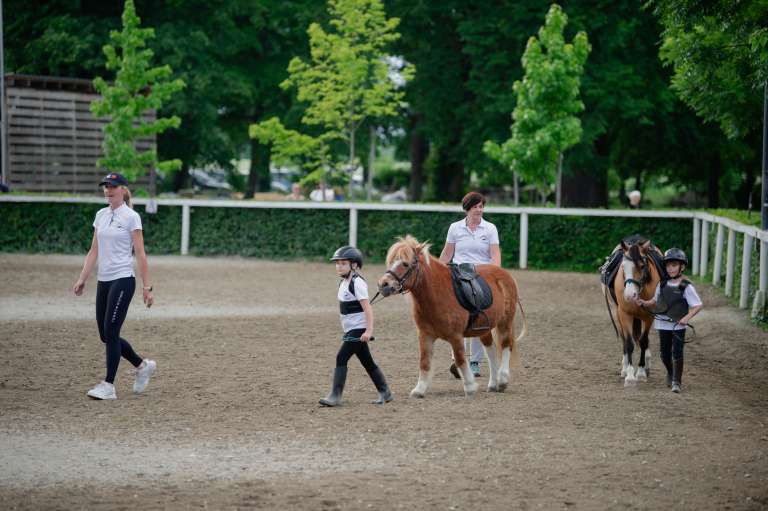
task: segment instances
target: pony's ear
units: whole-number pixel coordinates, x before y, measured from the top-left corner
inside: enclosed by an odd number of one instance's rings
[[[621,249],[626,252],[629,248],[629,247],[625,242],[623,239],[621,242]]]
[[[640,247],[640,248],[643,253],[646,253],[649,249],[652,241],[648,240],[641,244]]]

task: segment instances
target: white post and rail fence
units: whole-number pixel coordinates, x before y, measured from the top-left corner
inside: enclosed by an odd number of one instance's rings
[[[524,269],[528,268],[529,220],[530,215],[556,215],[576,217],[599,217],[674,218],[692,220],[693,238],[693,247],[690,265],[693,274],[703,278],[709,275],[711,265],[712,284],[719,287],[725,270],[724,293],[732,297],[737,268],[737,233],[741,238],[741,259],[739,281],[739,307],[746,309],[749,304],[753,248],[759,243],[759,276],[753,306],[753,314],[763,310],[768,290],[768,231],[704,212],[688,211],[613,210],[562,208],[508,207],[487,207],[486,212],[490,214],[506,214],[519,215],[519,268]],[[457,206],[437,205],[357,203],[333,202],[267,202],[187,199],[156,199],[157,206],[172,206],[181,207],[181,254],[186,256],[189,252],[191,209],[201,207],[281,209],[324,209],[349,210],[349,244],[356,247],[358,240],[358,211],[399,211],[461,213],[461,208]],[[0,202],[83,203],[103,204],[105,199],[9,195],[2,195]],[[133,203],[145,206],[149,199],[135,198]],[[710,230],[714,235],[714,245],[710,247]],[[713,249],[713,262],[710,266],[710,248]],[[630,233],[617,233],[617,237]]]

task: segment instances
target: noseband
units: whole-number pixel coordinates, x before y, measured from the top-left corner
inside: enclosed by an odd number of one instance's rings
[[[400,294],[406,293],[409,290],[405,288],[405,283],[411,274],[417,269],[419,261],[418,260],[418,254],[416,254],[411,264],[402,276],[398,276],[395,272],[389,269],[384,273],[390,275],[396,280],[397,284],[396,292]]]
[[[648,264],[647,255],[643,256],[639,256],[637,261],[630,257],[624,255],[624,260],[630,261],[638,268],[640,259],[644,263],[641,272],[641,279],[637,280],[632,278],[627,278],[624,282],[624,286],[626,287],[628,283],[637,285],[638,289],[642,290],[643,286],[647,281],[649,276],[648,271]]]

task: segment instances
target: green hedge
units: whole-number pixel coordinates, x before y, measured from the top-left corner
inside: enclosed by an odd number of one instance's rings
[[[190,237],[190,253],[198,255],[235,255],[273,259],[301,259],[324,260],[338,247],[348,242],[349,210],[276,209],[192,207],[191,212]],[[692,241],[691,221],[687,219],[655,219],[612,217],[568,217],[552,215],[530,215],[529,220],[529,268],[595,272],[622,237],[636,233],[647,235],[661,248],[677,245],[690,253]],[[10,252],[85,253],[91,240],[93,219],[99,204],[36,203],[2,203],[0,207],[4,228],[0,234],[0,250]],[[382,262],[388,248],[397,236],[408,234],[433,244],[432,253],[437,256],[442,249],[449,224],[463,217],[458,213],[360,210],[358,218],[358,244],[369,262]],[[157,215],[146,215],[142,206],[136,206],[144,224],[147,251],[151,254],[176,254],[180,252],[181,206],[160,206]],[[518,266],[519,214],[486,214],[486,218],[498,226],[504,267]]]
[[[676,246],[691,254],[692,240],[692,224],[690,219],[637,218],[629,217],[583,217],[544,215],[529,216],[529,232],[528,265],[532,268],[583,271],[596,271],[622,238],[634,234],[641,234],[651,239],[654,244],[663,250]]]
[[[5,252],[48,253],[85,254],[90,246],[93,232],[93,222],[96,212],[105,206],[98,204],[62,203],[28,203],[0,202],[0,215],[3,227],[0,231],[0,250]],[[146,248],[148,253],[157,254],[178,254],[180,250],[180,242],[181,230],[180,223],[181,207],[160,207],[158,213],[154,215],[146,214],[143,206],[137,206],[136,210],[142,218]]]
[[[349,210],[225,208],[199,207],[191,209],[190,232],[190,253],[198,255],[236,255],[274,259],[318,259],[330,257],[336,248],[348,243]]]

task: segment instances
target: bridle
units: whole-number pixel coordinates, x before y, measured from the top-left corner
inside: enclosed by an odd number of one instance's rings
[[[395,292],[398,294],[405,294],[410,290],[405,287],[406,282],[412,274],[418,269],[419,261],[417,252],[414,257],[409,266],[402,276],[398,276],[392,269],[387,269],[384,275],[388,274],[392,276],[396,282]],[[376,299],[381,294],[378,290],[376,294],[370,302],[372,305]]]
[[[643,263],[640,280],[629,278],[625,279],[624,283],[624,287],[626,287],[628,283],[635,284],[640,291],[650,276],[648,270],[648,255],[640,255],[638,250],[638,256],[637,260],[624,254],[623,258],[624,260],[631,261],[635,267],[639,266],[638,262],[642,261]]]

